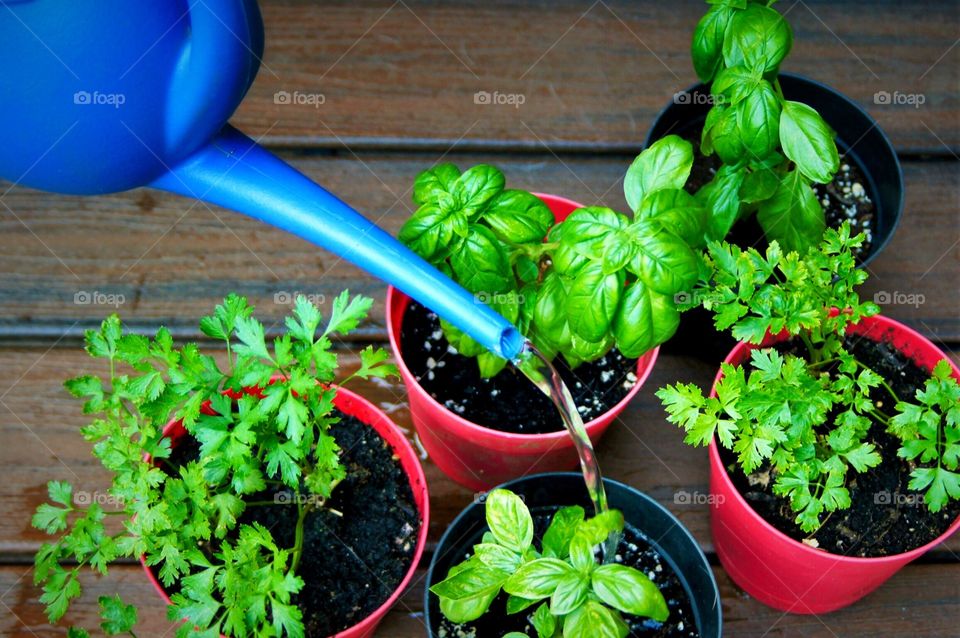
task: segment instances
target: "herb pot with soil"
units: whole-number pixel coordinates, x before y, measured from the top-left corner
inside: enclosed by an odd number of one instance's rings
[[[604,480],[612,510],[589,519],[584,513],[592,506],[581,475],[570,473],[550,473],[516,479],[487,494],[486,501],[472,503],[456,518],[440,540],[428,573],[425,606],[429,637],[480,636],[618,638],[629,636],[675,636],[712,638],[721,636],[721,607],[718,589],[710,566],[693,537],[670,512],[642,493],[617,481]],[[615,555],[608,560],[600,547],[611,528],[620,534]]]
[[[708,397],[692,384],[677,384],[658,391],[671,420],[687,430],[687,443],[710,446],[713,537],[717,554],[732,579],[753,597],[775,608],[797,613],[823,613],[850,605],[881,585],[899,569],[960,529],[960,369],[929,341],[900,323],[878,316],[876,304],[860,302],[854,288],[866,279],[866,272],[857,269],[853,250],[863,237],[850,238],[847,223],[839,231],[827,230],[822,246],[800,258],[796,253],[782,254],[774,241],[764,255],[725,244],[711,246],[708,262],[712,275],[698,290],[718,324],[743,340],[724,361]]]
[[[463,172],[451,164],[441,164],[417,176],[413,198],[419,208],[401,229],[400,240],[477,296],[477,304],[488,304],[513,323],[535,348],[553,361],[571,391],[590,438],[596,441],[639,389],[652,368],[659,344],[671,336],[680,321],[675,296],[696,282],[697,257],[691,245],[702,242],[705,209],[682,190],[692,163],[691,146],[671,136],[643,153],[624,178],[627,198],[636,214],[631,218],[604,207],[582,207],[566,199],[505,188],[504,174],[492,166],[480,165]],[[550,401],[517,370],[445,321],[391,288],[387,298],[388,333],[408,392],[414,424],[428,453],[448,476],[473,489],[484,489],[532,471],[571,469],[578,463],[575,447]]]
[[[113,560],[139,555],[149,577],[169,606],[168,617],[181,622],[177,635],[368,637],[409,582],[425,545],[428,511],[425,479],[412,447],[384,414],[358,396],[332,384],[338,363],[330,338],[350,332],[365,315],[372,301],[343,293],[334,301],[330,318],[323,326],[320,310],[299,296],[285,333],[269,345],[244,298],[231,295],[200,326],[206,336],[226,342],[225,356],[202,355],[193,343],[177,349],[163,327],[153,339],[125,333],[116,314],[86,336],[88,353],[110,361],[109,379],[85,376],[67,381],[68,391],[86,400],[84,411],[99,417],[81,431],[113,478],[109,494],[119,504],[117,510],[72,502],[72,485],[55,481],[48,484],[52,504],[40,505],[32,524],[58,537],[38,551],[35,574],[51,623],[60,619],[81,591],[77,572],[87,564],[102,574]],[[117,597],[101,597],[103,629],[109,634],[134,633],[137,611]],[[396,374],[383,350],[361,350],[359,369],[348,378]],[[71,636],[86,636],[84,629],[70,628]]]

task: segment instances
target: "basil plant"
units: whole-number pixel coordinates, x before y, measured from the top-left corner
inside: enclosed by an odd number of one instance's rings
[[[778,79],[779,67],[792,48],[792,29],[780,13],[770,7],[776,1],[710,0],[711,7],[695,28],[691,48],[693,64],[700,79],[710,85],[713,104],[707,115],[701,138],[701,152],[707,156],[715,154],[723,163],[711,181],[698,190],[697,197],[709,211],[707,228],[710,239],[722,240],[737,220],[754,213],[767,238],[778,241],[784,250],[803,252],[819,244],[825,227],[825,214],[811,185],[831,183],[840,163],[833,131],[816,111],[808,105],[785,99]]]
[[[441,613],[453,623],[466,623],[480,618],[503,591],[507,595],[506,610],[509,615],[531,610],[528,617],[539,638],[623,638],[630,633],[623,613],[665,621],[669,613],[665,599],[655,584],[638,569],[615,563],[600,564],[597,550],[611,533],[621,533],[624,527],[624,518],[618,510],[609,510],[587,520],[582,506],[561,507],[554,515],[543,537],[540,550],[535,547],[533,518],[521,498],[508,490],[498,489],[487,494],[485,513],[489,529],[464,562],[451,568],[446,579],[432,586],[430,591],[439,597]],[[518,638],[526,635],[512,632],[508,638]]]
[[[691,143],[671,135],[651,146],[636,159],[625,178],[625,196],[635,214],[631,217],[599,205],[577,209],[559,224],[542,200],[526,191],[505,188],[504,174],[492,165],[477,165],[464,172],[451,164],[439,164],[417,176],[412,199],[419,207],[399,232],[401,241],[507,318],[550,359],[560,354],[571,367],[598,359],[615,347],[626,357],[637,357],[672,337],[679,323],[678,297],[681,301],[697,280],[701,261],[697,249],[704,245],[706,208],[683,189],[694,163]],[[490,378],[507,364],[447,322],[440,321],[447,339],[459,353],[476,358],[482,375]]]

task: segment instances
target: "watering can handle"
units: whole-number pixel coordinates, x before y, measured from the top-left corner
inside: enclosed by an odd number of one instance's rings
[[[523,338],[513,325],[377,226],[320,186],[228,124],[213,141],[154,182],[152,186],[238,211],[299,236],[354,263],[417,300],[471,336],[487,349],[504,358],[514,360],[523,348]]]

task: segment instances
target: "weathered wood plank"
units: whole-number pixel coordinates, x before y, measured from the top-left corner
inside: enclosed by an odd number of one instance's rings
[[[68,480],[90,500],[107,498],[108,476],[91,454],[88,444],[81,439],[77,429],[87,421],[76,402],[61,387],[64,378],[80,374],[102,374],[104,369],[78,349],[20,349],[4,348],[0,350],[0,369],[6,372],[0,399],[0,465],[6,472],[0,490],[0,556],[25,556],[35,551],[46,535],[30,527],[31,514],[46,497],[46,483],[51,480]],[[653,391],[667,383],[679,381],[708,385],[716,371],[708,365],[685,357],[662,355],[643,389],[597,448],[606,476],[623,481],[651,495],[676,514],[700,542],[705,551],[713,551],[705,496],[709,493],[707,453],[702,449],[693,449],[683,444],[681,432],[664,420],[664,413]],[[474,494],[447,479],[428,459],[424,462],[431,498],[430,542],[435,544],[451,520],[474,498]],[[386,411],[412,438],[413,430],[401,382],[359,382],[350,386]],[[960,553],[960,534],[931,555],[931,559],[951,560],[950,551]],[[357,358],[347,354],[341,357],[345,372],[355,367]]]
[[[768,636],[793,637],[898,638],[911,635],[927,638],[946,638],[956,636],[956,620],[960,615],[960,564],[943,565],[911,565],[901,571],[877,591],[849,608],[817,617],[784,614],[764,606],[738,589],[719,566],[713,568],[720,587],[724,618],[724,635],[739,638]],[[67,617],[56,627],[51,627],[44,617],[38,591],[31,583],[30,568],[23,566],[0,566],[0,622],[0,634],[12,638],[31,638],[65,635],[64,627],[71,623],[93,629],[98,627],[96,597],[120,592],[127,602],[137,604],[139,611],[138,636],[171,636],[173,627],[166,619],[162,603],[145,579],[138,565],[115,566],[107,578],[84,578],[85,595],[75,603]],[[411,587],[386,617],[376,633],[380,636],[395,638],[418,638],[425,635],[422,613],[422,578],[425,572],[421,568]]]
[[[507,0],[492,2],[311,2],[302,0],[263,2],[267,41],[263,68],[234,121],[241,128],[271,144],[352,148],[421,146],[444,149],[455,143],[471,148],[536,149],[547,143],[555,149],[637,150],[656,114],[677,92],[695,81],[689,54],[690,36],[706,5],[698,0],[663,3],[565,1],[548,3]],[[960,144],[956,90],[960,75],[956,40],[960,15],[949,0],[814,2],[781,3],[795,31],[794,49],[784,68],[830,84],[864,105],[903,151],[955,152]],[[520,106],[475,103],[479,91],[523,98]],[[924,104],[876,104],[874,94],[923,95]],[[274,103],[278,91],[323,96],[323,102]]]
[[[363,336],[382,340],[384,285],[349,263],[255,220],[157,191],[140,190],[112,196],[90,198],[53,196],[18,187],[5,196],[0,211],[0,337],[35,336],[55,340],[66,333],[77,335],[115,309],[134,324],[146,328],[161,322],[188,336],[196,334],[197,320],[230,290],[249,296],[264,317],[274,320],[289,312],[292,295],[296,290],[326,301],[345,287],[378,299]],[[907,200],[904,221],[893,242],[870,269],[876,274],[863,289],[867,297],[886,291],[898,303],[885,306],[884,312],[944,341],[960,340],[960,216],[956,213],[960,185],[960,162],[907,162],[906,167]],[[410,213],[409,188],[416,174],[439,159],[435,154],[386,155],[373,153],[357,157],[291,156],[298,168],[322,182],[395,235]],[[630,158],[469,155],[445,156],[464,167],[481,162],[497,163],[506,173],[511,186],[565,195],[588,205],[601,203],[627,211],[620,183]]]

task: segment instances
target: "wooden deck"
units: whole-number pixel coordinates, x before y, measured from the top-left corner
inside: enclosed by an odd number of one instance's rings
[[[268,47],[258,80],[233,121],[395,234],[410,211],[409,189],[417,172],[441,158],[462,165],[491,162],[505,170],[510,185],[625,209],[620,180],[658,110],[679,90],[695,82],[688,55],[689,34],[705,6],[702,2],[519,2],[285,2],[263,1]],[[195,338],[197,319],[229,290],[249,296],[267,325],[288,311],[290,294],[300,291],[322,301],[346,287],[376,298],[374,312],[357,336],[358,342],[384,342],[384,285],[338,258],[248,218],[147,189],[95,198],[57,197],[14,186],[0,198],[0,460],[0,636],[63,636],[66,629],[47,625],[32,580],[30,558],[43,538],[28,522],[50,479],[66,479],[91,492],[106,485],[105,475],[76,431],[85,419],[60,385],[63,379],[93,368],[80,349],[80,335],[115,307],[83,300],[114,300],[128,324],[146,331],[166,323],[180,339]],[[863,104],[890,136],[903,161],[907,193],[904,221],[889,248],[872,264],[865,295],[902,293],[917,303],[886,305],[884,313],[906,322],[960,358],[960,10],[953,1],[782,1],[795,32],[795,46],[785,68],[827,82]],[[878,591],[847,610],[818,617],[783,615],[748,598],[715,566],[723,598],[725,636],[956,636],[960,625],[960,538],[954,538],[898,574]],[[598,448],[606,474],[646,491],[675,512],[701,542],[714,564],[706,506],[676,504],[678,490],[707,492],[707,453],[683,446],[680,433],[666,422],[652,391],[677,379],[708,384],[713,367],[693,359],[663,355],[643,390]],[[102,580],[90,579],[87,594],[67,619],[95,628],[96,594],[118,591],[141,606],[142,636],[170,635],[163,607],[136,565],[123,565]],[[425,461],[432,503],[430,550],[449,521],[473,497]],[[422,580],[418,579],[376,635],[400,638],[422,637]],[[411,427],[402,386],[356,385],[356,389],[387,410],[401,427]],[[324,95],[320,106],[274,104],[274,93],[281,90]],[[520,107],[474,103],[478,91],[523,95]],[[876,103],[874,95],[923,95],[922,105]]]

